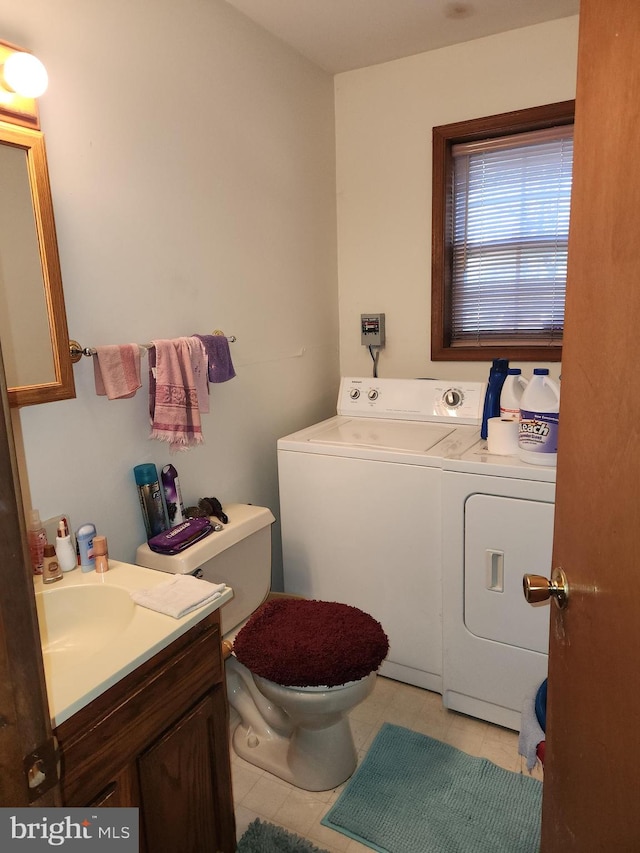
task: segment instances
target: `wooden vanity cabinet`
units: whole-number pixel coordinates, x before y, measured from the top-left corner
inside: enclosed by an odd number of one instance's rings
[[[234,853],[236,846],[229,750],[228,715],[221,648],[219,611],[217,610],[55,729],[62,757],[62,797],[65,806],[132,806],[140,808],[140,852],[152,853]]]

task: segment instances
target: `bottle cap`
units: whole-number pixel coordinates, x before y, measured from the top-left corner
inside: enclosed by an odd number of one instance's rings
[[[133,469],[136,482],[138,486],[153,484],[158,480],[156,465],[152,463],[145,463],[134,467]]]
[[[532,371],[534,375],[548,375],[550,371],[546,368],[536,368]]]
[[[105,536],[101,535],[96,535],[93,540],[94,556],[107,556],[108,554],[107,540]]]
[[[56,554],[54,545],[50,544],[46,544],[44,547],[44,557],[51,557],[56,555],[54,554]]]
[[[38,529],[42,526],[39,511],[40,510],[34,509],[30,511],[29,529],[35,530]]]

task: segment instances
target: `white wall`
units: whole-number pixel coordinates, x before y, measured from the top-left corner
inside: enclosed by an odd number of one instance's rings
[[[339,295],[340,313],[340,363],[342,375],[371,375],[372,363],[367,349],[360,344],[359,323],[360,313],[385,312],[387,343],[380,356],[378,374],[383,377],[431,376],[475,380],[487,379],[490,363],[430,362],[430,308],[432,127],[439,125],[575,98],[578,17],[571,17],[461,44],[385,64],[341,74],[335,77]],[[513,363],[529,375],[534,365]],[[541,363],[557,375],[560,366]]]
[[[75,368],[78,399],[24,409],[20,416],[32,506],[40,509],[43,519],[66,511],[75,525],[92,520],[108,538],[112,556],[131,561],[144,532],[132,476],[132,466],[145,461],[176,464],[187,503],[212,493],[224,502],[249,501],[277,510],[276,437],[333,414],[339,375],[370,375],[371,361],[358,336],[359,314],[370,311],[386,312],[388,344],[380,359],[380,375],[486,378],[489,364],[429,363],[431,126],[574,97],[577,19],[566,19],[340,75],[334,81],[219,0],[5,0],[0,17],[0,38],[31,48],[48,66],[51,87],[41,101],[70,333],[85,346],[147,340],[221,329],[239,339],[231,346],[238,377],[212,389],[211,414],[204,417],[205,446],[171,457],[163,444],[148,440],[146,384],[133,400],[111,402],[95,396],[91,361],[84,358]],[[280,584],[280,561],[276,526],[273,582]],[[336,260],[335,157],[337,161],[338,256]],[[338,305],[340,322],[340,366],[338,362]]]
[[[70,334],[84,345],[137,342],[221,329],[238,337],[231,349],[238,377],[211,389],[211,414],[203,416],[204,446],[171,457],[166,444],[149,440],[147,381],[134,399],[110,402],[95,395],[91,359],[76,364],[77,399],[23,409],[20,418],[32,504],[46,518],[66,511],[75,525],[92,520],[108,538],[111,556],[130,561],[145,535],[131,468],[142,461],[176,465],[187,504],[203,496],[267,505],[278,515],[276,438],[334,413],[339,375],[338,356],[333,89],[332,79],[219,0],[5,0],[0,17],[0,38],[33,50],[49,68],[50,86],[41,103]],[[280,572],[276,527],[275,584],[278,588]]]

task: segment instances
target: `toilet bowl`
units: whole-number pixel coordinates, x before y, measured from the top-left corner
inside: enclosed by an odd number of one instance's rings
[[[369,695],[375,683],[375,673],[388,651],[388,641],[380,624],[370,616],[357,608],[340,603],[279,597],[262,605],[239,632],[234,643],[234,657],[231,667],[246,684],[254,683],[250,694],[267,725],[261,726],[252,709],[239,705],[228,680],[230,704],[237,709],[242,720],[234,732],[233,746],[240,756],[303,789],[317,791],[331,789],[347,779],[355,771],[357,756],[347,714]],[[262,698],[256,701],[255,687]]]
[[[137,548],[136,563],[166,572],[195,574],[215,583],[223,581],[233,589],[234,598],[221,608],[222,633],[227,645],[233,643],[233,652],[225,661],[227,694],[233,713],[233,748],[240,757],[300,788],[312,791],[330,790],[344,781],[354,772],[358,760],[347,713],[369,695],[375,683],[375,673],[388,651],[388,639],[377,621],[356,608],[334,602],[319,602],[281,596],[268,600],[271,570],[271,545],[270,526],[275,519],[267,508],[238,504],[224,505],[229,521],[222,531],[215,532],[178,555],[159,555],[144,545]]]
[[[253,675],[233,657],[227,660],[227,690],[230,705],[238,712],[239,720],[232,737],[233,750],[245,760],[304,790],[323,791],[332,789],[350,777],[357,766],[357,755],[347,713],[368,696],[373,689],[376,675],[372,673],[357,682],[327,690],[322,687],[293,689]],[[273,717],[281,712],[284,716],[279,720]]]

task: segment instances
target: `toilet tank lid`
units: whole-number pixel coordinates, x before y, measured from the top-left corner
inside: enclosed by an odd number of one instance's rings
[[[205,538],[191,546],[178,555],[163,555],[152,551],[146,543],[138,547],[136,553],[136,565],[176,574],[189,574],[201,567],[210,559],[262,529],[272,524],[276,520],[268,508],[251,505],[229,503],[223,507],[230,521],[219,531],[215,531]],[[211,522],[218,522],[213,517]]]

